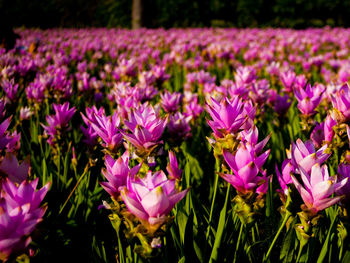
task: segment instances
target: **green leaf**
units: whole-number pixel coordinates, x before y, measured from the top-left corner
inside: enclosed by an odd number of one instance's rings
[[[325,240],[322,248],[321,251],[317,260],[317,263],[322,263],[324,260],[327,254],[330,240],[331,234],[336,230],[336,226],[337,226],[335,223],[337,219],[337,217],[334,217],[333,219],[327,235],[326,240]]]

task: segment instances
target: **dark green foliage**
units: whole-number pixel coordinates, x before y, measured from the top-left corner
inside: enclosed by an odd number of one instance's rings
[[[237,0],[233,1],[225,0],[195,0],[191,1],[181,0],[143,0],[143,26],[152,28],[163,27],[167,28],[174,27],[228,27],[232,26],[241,27],[287,27],[296,28],[334,26],[350,26],[350,19],[348,12],[350,5],[350,0],[311,0]],[[131,8],[132,1],[128,0],[48,0],[44,2],[37,0],[28,1],[22,0],[0,0],[0,13],[2,28],[5,23],[15,27],[21,26],[46,28],[55,27],[131,27]]]

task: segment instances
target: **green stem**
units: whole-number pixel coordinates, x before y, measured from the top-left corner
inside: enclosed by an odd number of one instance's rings
[[[273,247],[277,240],[282,230],[286,224],[288,220],[291,215],[290,213],[287,213],[285,216],[283,221],[279,229],[272,242],[266,255],[265,259],[266,261],[269,257]]]
[[[85,175],[86,175],[89,169],[89,164],[87,164],[87,166],[85,168],[83,173],[80,177],[73,189],[66,200],[59,212],[60,215],[67,204],[73,194],[80,183]]]
[[[241,240],[243,229],[243,223],[241,223],[239,234],[236,246],[235,252],[234,259],[233,263],[235,263],[237,258],[237,252],[239,249],[239,245],[240,247]]]
[[[214,191],[212,200],[210,213],[208,223],[207,231],[206,236],[206,240],[208,240],[209,235],[210,231],[212,216],[215,202],[217,190],[219,176],[217,172],[215,175],[216,175],[214,189]],[[220,170],[220,166],[218,158],[216,161],[216,171],[219,172]]]

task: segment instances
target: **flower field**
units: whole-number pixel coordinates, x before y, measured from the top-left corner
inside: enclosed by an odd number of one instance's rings
[[[146,29],[95,29],[16,30],[20,37],[12,50],[0,49],[0,186],[0,260],[11,262],[287,262],[350,262],[349,222],[350,190],[350,89],[347,83],[350,79],[350,30],[339,28],[297,30],[283,29]]]

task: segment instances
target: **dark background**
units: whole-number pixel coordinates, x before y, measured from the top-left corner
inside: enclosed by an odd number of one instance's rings
[[[308,27],[339,26],[348,27],[350,23],[350,0],[240,0],[142,0],[143,10],[143,18],[140,26],[152,28],[163,27],[207,27],[211,26],[230,27],[280,27],[303,28]],[[38,27],[42,28],[63,27],[131,27],[131,20],[132,0],[0,0],[0,20],[2,25],[6,24],[12,27]]]

